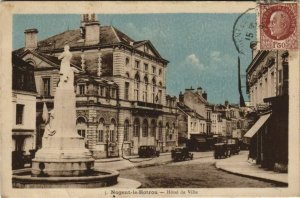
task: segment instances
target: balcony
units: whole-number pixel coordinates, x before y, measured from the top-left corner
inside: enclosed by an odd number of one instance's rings
[[[138,107],[144,107],[154,109],[162,109],[163,107],[163,105],[159,104],[151,103],[140,101],[134,101],[133,104],[133,106]]]
[[[133,115],[146,116],[155,117],[163,113],[162,108],[164,107],[160,104],[157,104],[144,102],[140,101],[135,101],[133,102],[132,103],[133,111]]]

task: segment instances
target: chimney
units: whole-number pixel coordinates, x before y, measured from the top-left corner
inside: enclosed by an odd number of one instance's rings
[[[227,99],[224,104],[226,108],[227,106],[228,108],[229,103]]]
[[[38,30],[34,28],[32,29],[26,29],[24,33],[25,33],[25,49],[33,50],[37,48],[37,38]]]
[[[94,14],[84,14],[82,15],[81,24],[81,34],[83,38],[84,40],[85,38],[85,44],[88,45],[92,45],[99,44],[100,38],[100,24],[96,18],[96,15]]]
[[[207,93],[204,91],[202,95],[202,96],[207,102]]]
[[[201,97],[202,93],[202,87],[198,87],[196,91],[196,93],[198,93]]]
[[[250,47],[252,50],[252,59],[254,59],[254,58],[258,52],[257,47],[257,41],[253,41],[250,43]]]

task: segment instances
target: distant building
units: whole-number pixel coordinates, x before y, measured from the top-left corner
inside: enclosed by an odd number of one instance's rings
[[[211,114],[212,119],[211,132],[215,135],[221,136],[222,134],[222,119],[221,115],[222,116],[221,112],[218,111],[214,108],[212,112],[212,116]]]
[[[180,93],[179,97],[179,101],[187,107],[191,109],[196,113],[205,119],[205,124],[201,127],[204,127],[203,133],[210,134],[211,132],[211,117],[212,109],[207,100],[207,94],[205,91],[203,92],[201,87],[198,87],[195,91],[192,87],[188,89],[187,90],[186,88],[184,93]]]
[[[33,66],[28,63],[24,61],[20,58],[13,54],[12,55],[12,59],[13,73],[12,80],[13,78],[12,89],[13,118],[12,137],[12,168],[15,169],[19,168],[23,168],[26,163],[30,163],[31,158],[36,148],[36,94],[36,88],[34,78],[34,70]]]
[[[184,138],[190,139],[192,134],[205,134],[206,132],[206,119],[187,106],[183,103],[182,102],[178,102],[177,105],[179,115],[183,118],[183,120],[179,119],[179,122],[184,121],[186,122],[187,126],[183,124],[181,125],[180,123],[178,130],[180,134],[181,134],[186,131],[186,135],[182,135],[181,137],[186,137]]]
[[[256,122],[249,131],[245,134],[245,138],[248,138],[250,143],[250,154],[249,156],[264,167],[271,169],[283,171],[287,171],[288,155],[288,64],[289,53],[286,51],[258,51],[256,48],[256,42],[252,42],[251,44],[253,59],[247,70],[247,86],[251,104],[255,107],[256,113],[259,117]]]
[[[101,26],[95,14],[82,14],[80,28],[63,32],[41,41],[37,40],[37,29],[30,29],[25,31],[25,47],[16,51],[24,60],[34,65],[38,96],[37,101],[37,125],[38,145],[40,146],[45,125],[41,120],[43,102],[46,102],[49,109],[53,109],[53,98],[59,78],[59,72],[60,62],[57,57],[62,53],[64,45],[68,44],[73,55],[71,66],[78,68],[80,73],[76,74],[74,88],[76,92],[77,126],[78,133],[86,139],[87,145],[95,158],[114,157],[124,155],[137,154],[140,145],[157,145],[162,152],[170,150],[177,145],[177,130],[178,126],[177,119],[176,98],[166,96],[166,69],[168,61],[163,58],[149,40],[136,41],[129,37],[113,26]]]

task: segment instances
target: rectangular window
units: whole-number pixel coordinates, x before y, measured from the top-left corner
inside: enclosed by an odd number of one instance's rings
[[[124,141],[128,141],[130,139],[128,138],[129,132],[129,124],[127,123],[125,123],[124,128]]]
[[[152,66],[152,73],[155,74],[156,72],[156,67],[154,66]]]
[[[43,80],[43,94],[42,92],[43,96],[50,96],[50,77],[45,78],[41,79]]]
[[[108,86],[106,89],[106,97],[109,98],[110,96],[110,88]]]
[[[159,69],[159,75],[160,77],[162,73],[162,69]]]
[[[79,135],[85,138],[85,132],[87,132],[83,129],[78,129],[77,131]]]
[[[19,124],[23,124],[23,119],[24,109],[24,105],[22,104],[17,104],[16,107],[16,122],[17,126]]]
[[[99,95],[102,96],[103,96],[104,91],[104,87],[103,86],[99,86]]]
[[[129,82],[125,82],[125,88],[124,99],[127,100],[129,99]]]
[[[135,61],[135,68],[138,69],[139,69],[139,67],[140,61],[136,60]]]
[[[158,101],[160,105],[162,101],[161,102],[162,96],[162,90],[159,90],[158,95]],[[171,105],[172,105],[172,104],[171,103]]]
[[[79,93],[80,95],[84,95],[85,93],[85,85],[81,84],[83,85],[79,85]]]
[[[111,90],[111,97],[114,98],[116,97],[116,90],[117,89],[113,88]]]
[[[147,71],[148,71],[148,64],[146,63],[144,63],[144,70]]]
[[[102,130],[98,130],[97,141],[100,142],[104,142],[104,133],[103,128]]]

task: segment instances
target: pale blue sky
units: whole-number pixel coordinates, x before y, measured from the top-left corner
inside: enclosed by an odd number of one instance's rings
[[[194,88],[201,86],[208,94],[208,100],[212,103],[224,103],[224,100],[228,100],[233,103],[239,103],[237,71],[237,53],[232,40],[232,35],[233,25],[239,14],[126,14],[128,15],[113,14],[109,15],[98,15],[101,25],[112,25],[136,40],[150,40],[163,57],[170,61],[167,70],[167,93],[178,97],[179,92],[192,86]],[[13,48],[17,49],[24,46],[24,30],[28,28],[36,28],[39,30],[38,39],[41,40],[62,32],[68,29],[77,29],[80,25],[80,15],[15,15],[13,25]],[[251,53],[250,48],[246,48],[245,55],[241,55],[241,71],[244,75],[247,67],[251,61]],[[251,14],[249,18],[255,22],[255,15]],[[244,95],[246,102],[248,99],[244,89]],[[245,78],[242,78],[242,83],[245,84]]]

